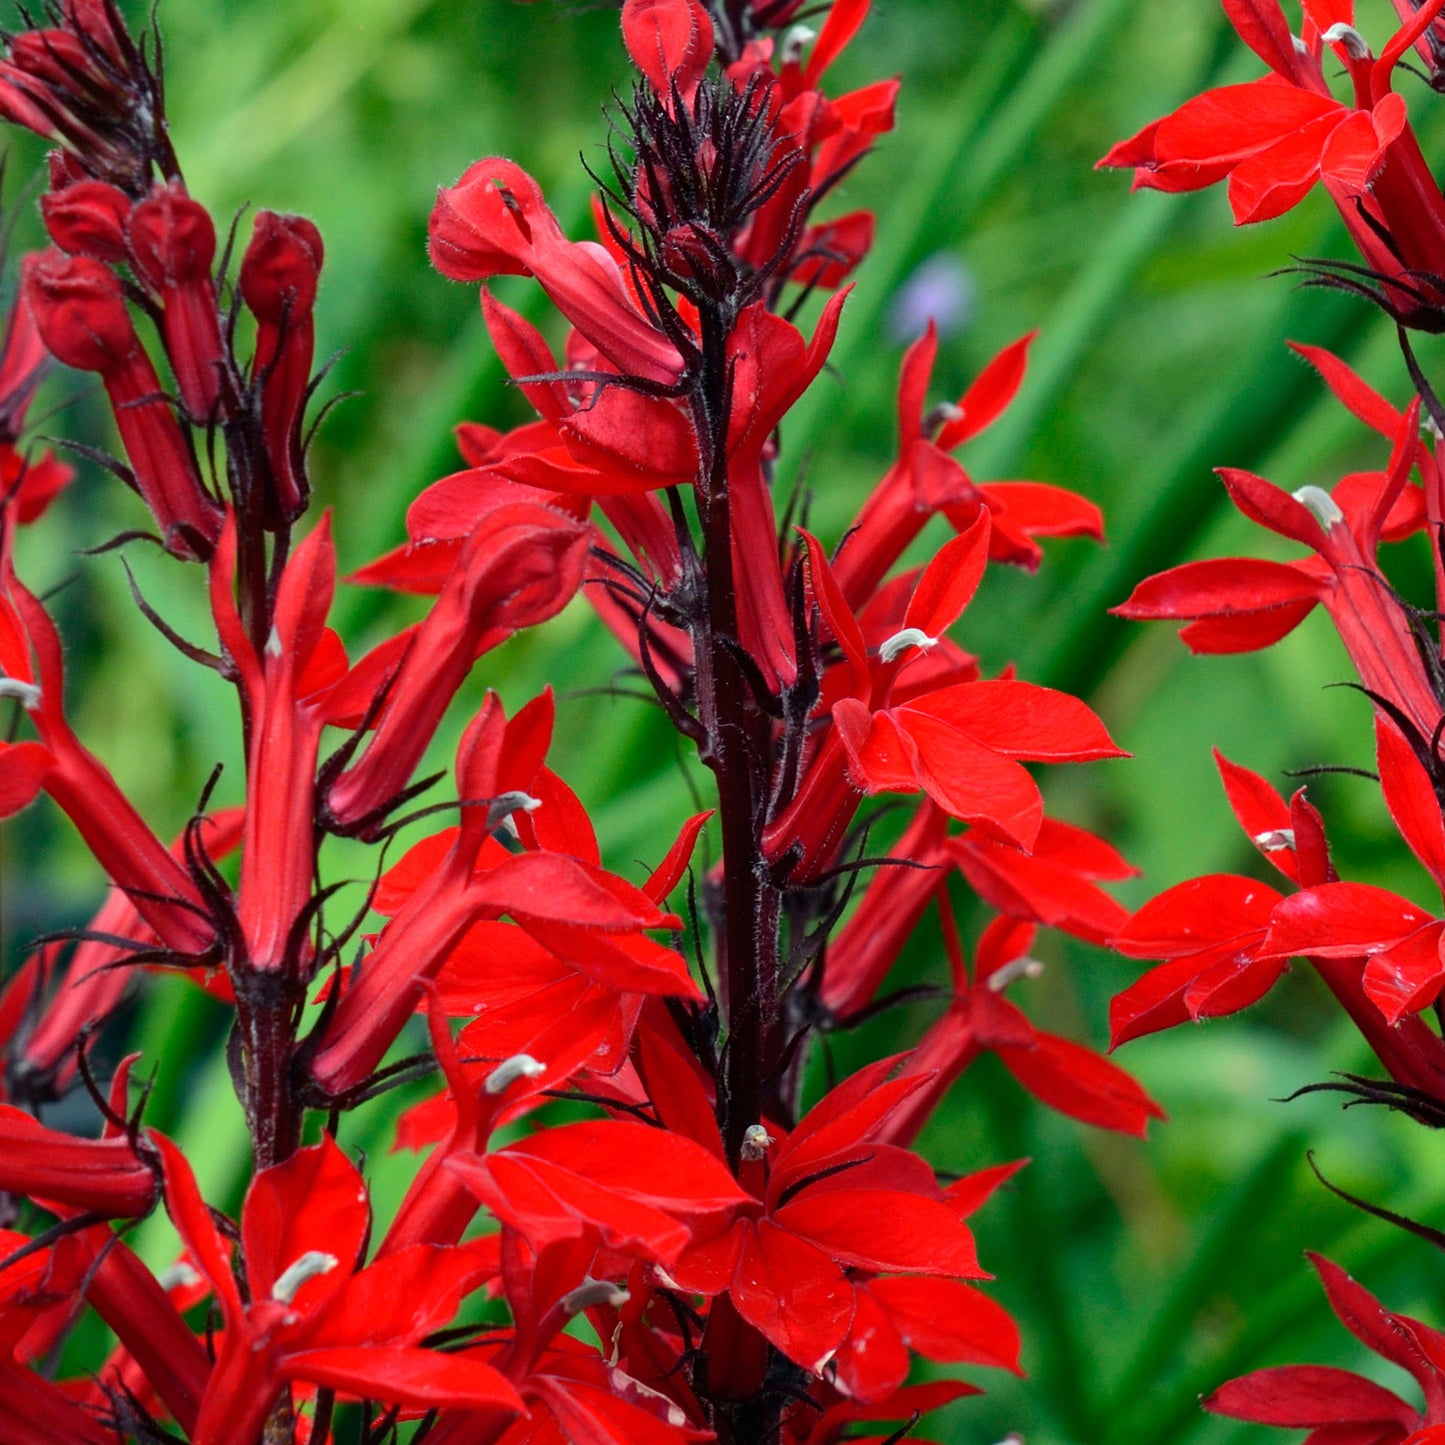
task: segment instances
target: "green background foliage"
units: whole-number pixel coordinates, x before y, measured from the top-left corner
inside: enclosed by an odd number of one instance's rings
[[[1124,892],[1130,904],[1197,872],[1261,868],[1226,811],[1210,746],[1290,787],[1284,769],[1372,762],[1367,703],[1342,689],[1348,665],[1321,617],[1263,657],[1190,659],[1165,626],[1139,627],[1106,616],[1142,576],[1186,559],[1242,552],[1288,556],[1229,510],[1211,466],[1247,466],[1291,488],[1382,464],[1385,456],[1284,347],[1286,337],[1333,346],[1397,401],[1408,387],[1389,326],[1358,304],[1269,275],[1297,256],[1344,255],[1339,224],[1322,196],[1268,226],[1232,231],[1223,195],[1127,197],[1127,178],[1090,169],[1109,144],[1203,87],[1257,73],[1211,0],[880,0],[861,38],[829,77],[834,90],[900,73],[899,128],[847,182],[837,208],[876,208],[880,240],[858,276],[831,369],[785,426],[784,484],[803,474],[820,534],[833,540],[892,456],[899,338],[889,329],[901,286],[929,257],[951,257],[972,283],[970,315],[944,338],[934,400],[955,396],[1000,345],[1039,325],[1030,378],[1013,412],[961,456],[979,479],[1036,477],[1083,491],[1105,508],[1110,543],[1052,542],[1040,575],[992,575],[956,633],[993,671],[1015,660],[1026,678],[1080,692],[1136,756],[1048,777],[1051,810],[1112,837],[1144,871]],[[1024,1331],[1027,1382],[975,1376],[990,1391],[927,1430],[935,1439],[988,1445],[1015,1429],[1033,1445],[1156,1445],[1284,1438],[1201,1415],[1196,1396],[1243,1369],[1298,1359],[1373,1369],[1329,1314],[1301,1251],[1329,1253],[1397,1308],[1445,1325],[1438,1256],[1330,1195],[1311,1175],[1305,1152],[1340,1186],[1441,1225],[1445,1174],[1434,1139],[1415,1124],[1316,1095],[1286,1105],[1273,1100],[1368,1060],[1316,981],[1301,973],[1246,1016],[1131,1044],[1121,1056],[1172,1114],[1142,1145],[1047,1115],[986,1058],[969,1075],[923,1140],[938,1167],[960,1172],[1021,1155],[1034,1163],[978,1220],[981,1256]],[[343,569],[400,541],[403,509],[425,484],[458,466],[448,428],[463,418],[511,425],[526,413],[492,356],[472,293],[429,270],[423,242],[432,195],[481,154],[506,154],[535,173],[571,234],[587,234],[585,161],[605,164],[603,107],[625,74],[614,9],[491,0],[162,0],[172,129],[192,190],[221,216],[246,205],[308,213],[327,238],[318,353],[341,352],[325,390],[359,392],[327,420],[312,456],[320,499],[333,506]],[[136,618],[118,559],[74,556],[138,520],[132,499],[89,466],[22,554],[22,575],[46,587],[71,579],[54,603],[69,641],[73,717],[163,834],[179,830],[216,761],[227,764],[218,799],[236,801],[241,777],[228,689],[180,660]],[[563,699],[553,761],[593,811],[612,867],[657,860],[692,805],[685,766],[656,711],[605,690],[619,681],[623,656],[583,605],[484,660],[433,755],[440,768],[487,685],[514,708],[549,682]],[[158,1077],[148,1118],[184,1143],[212,1200],[232,1200],[246,1169],[245,1137],[218,1053],[222,1013],[179,980],[148,981],[132,1027]],[[41,929],[79,924],[99,901],[101,880],[44,803],[0,835],[6,962]],[[1019,996],[1041,1026],[1104,1045],[1108,999],[1138,971],[1105,953],[1050,937],[1038,947],[1048,966]],[[1344,876],[1385,884],[1434,906],[1367,781],[1313,778]],[[140,552],[133,559],[141,587],[182,632],[208,640],[196,575]],[[339,626],[354,653],[418,613],[416,603],[344,589]],[[383,1199],[411,1166],[386,1154],[393,1099],[352,1120],[342,1142],[363,1149]],[[68,376],[46,393],[62,409],[38,428],[107,442],[97,391]],[[27,137],[14,143],[8,181],[22,245],[39,235],[18,184],[42,154]],[[898,1047],[928,1019],[924,1008],[886,1019],[838,1054]],[[930,923],[903,967],[909,978],[941,982],[944,962]],[[1425,88],[1405,90],[1423,133],[1445,139]],[[338,845],[334,876],[366,876],[368,860]],[[548,325],[536,291],[517,285],[504,297]],[[1421,556],[1399,560],[1402,587],[1424,579]],[[1359,23],[1377,35],[1390,7],[1376,0]],[[142,1244],[163,1259],[166,1228],[152,1221]]]

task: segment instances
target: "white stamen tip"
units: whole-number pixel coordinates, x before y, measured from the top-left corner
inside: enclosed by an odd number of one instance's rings
[[[158,1275],[158,1282],[166,1292],[180,1288],[188,1288],[200,1283],[203,1277],[189,1264],[184,1261],[178,1261]]]
[[[837,1350],[828,1350],[815,1364],[810,1367],[810,1373],[816,1376],[820,1376],[835,1356]]]
[[[1427,414],[1422,417],[1421,426],[1421,431],[1426,434],[1436,443],[1445,440],[1445,434],[1432,415]]]
[[[267,656],[280,658],[283,654],[284,647],[278,632],[274,626],[270,630],[264,650]]]
[[[1266,830],[1253,836],[1252,841],[1260,849],[1265,852],[1271,852],[1285,850],[1293,850],[1296,844],[1296,834],[1292,828]]]
[[[11,698],[18,700],[26,711],[32,711],[39,707],[42,699],[42,692],[39,685],[0,675],[0,699]]]
[[[488,826],[491,831],[504,827],[516,837],[515,824],[512,820],[512,815],[518,812],[530,814],[540,808],[541,800],[518,790],[501,793],[491,800],[488,809]]]
[[[284,1304],[290,1304],[301,1287],[312,1278],[328,1273],[340,1263],[336,1256],[315,1250],[311,1250],[304,1253],[285,1270],[276,1280],[272,1292],[272,1299]]]
[[[563,1298],[562,1305],[564,1312],[570,1315],[576,1315],[587,1309],[602,1305],[607,1305],[618,1310],[629,1301],[630,1295],[628,1291],[608,1281],[591,1279],[586,1280]]]
[[[785,64],[799,62],[803,52],[817,37],[817,32],[808,26],[799,24],[788,30],[783,38],[781,50],[782,59]]]
[[[1292,494],[1295,500],[1307,508],[1324,529],[1328,531],[1344,521],[1344,514],[1328,492],[1316,486],[1307,485],[1298,489]]]
[[[1041,976],[1045,970],[1045,965],[1039,960],[1025,954],[1002,965],[987,977],[985,986],[996,992],[1001,992],[1014,982],[1021,978],[1035,978]]]
[[[1371,52],[1368,44],[1358,30],[1346,23],[1340,22],[1331,26],[1323,33],[1321,38],[1325,43],[1342,45],[1348,56],[1354,60],[1363,60],[1371,57]]]
[[[963,421],[965,414],[964,408],[956,403],[944,401],[929,410],[923,420],[922,431],[925,436],[932,438],[947,424]]]
[[[527,1053],[520,1053],[505,1060],[495,1068],[485,1081],[484,1088],[486,1093],[491,1096],[499,1095],[520,1078],[534,1079],[545,1073],[547,1066]]]
[[[910,647],[916,647],[925,651],[934,647],[939,643],[939,638],[931,636],[916,627],[905,627],[884,641],[879,648],[879,659],[886,664],[894,661],[899,655]]]
[[[1310,50],[1301,37],[1292,34],[1291,39],[1293,48],[1296,54],[1307,57],[1311,55]]]
[[[745,1130],[740,1152],[744,1159],[756,1161],[765,1157],[768,1148],[776,1141],[761,1124],[754,1124]]]

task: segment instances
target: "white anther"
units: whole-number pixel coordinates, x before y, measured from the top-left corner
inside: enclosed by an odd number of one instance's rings
[[[1011,1431],[996,1444],[999,1445],[1025,1445],[1024,1437],[1019,1432]]]
[[[1045,965],[1039,960],[1025,954],[1002,965],[987,977],[985,986],[996,992],[1001,992],[1018,979],[1039,977],[1045,970]]]
[[[1344,514],[1328,492],[1317,486],[1306,485],[1293,492],[1293,498],[1307,508],[1327,532],[1336,525],[1344,521]]]
[[[1429,436],[1435,444],[1445,439],[1445,432],[1443,432],[1433,416],[1427,413],[1422,417],[1420,425],[1421,431]]]
[[[945,424],[961,422],[966,414],[964,408],[956,403],[946,401],[938,404],[929,410],[923,419],[922,431],[925,436],[932,438]]]
[[[516,837],[515,823],[511,820],[514,813],[521,812],[530,814],[541,806],[541,800],[518,790],[501,793],[491,800],[488,809],[488,830],[493,831],[505,827]]]
[[[813,1365],[810,1368],[810,1373],[816,1376],[821,1376],[823,1372],[836,1355],[836,1350],[829,1350]]]
[[[0,675],[0,699],[11,698],[18,700],[26,711],[32,711],[39,707],[42,699],[42,692],[39,685]]]
[[[764,1158],[769,1147],[776,1141],[761,1124],[753,1124],[745,1130],[740,1152],[743,1159],[755,1161]]]
[[[270,631],[265,646],[265,654],[269,657],[281,657],[284,652],[284,646],[277,630],[273,625]]]
[[[569,1315],[575,1315],[599,1305],[607,1305],[618,1310],[631,1299],[628,1291],[608,1281],[589,1278],[566,1295],[562,1302],[562,1310]]]
[[[158,1275],[158,1284],[167,1292],[180,1288],[188,1288],[201,1283],[202,1277],[192,1266],[184,1261],[178,1261]]]
[[[1310,49],[1303,40],[1302,37],[1292,34],[1291,39],[1293,48],[1296,54],[1304,57],[1308,57],[1312,58]]]
[[[929,635],[917,627],[905,627],[884,641],[879,648],[879,658],[885,664],[890,663],[908,648],[913,647],[926,651],[936,646],[940,639]]]
[[[1270,852],[1295,849],[1296,843],[1295,829],[1290,828],[1264,830],[1253,836],[1252,841],[1260,849],[1265,852]]]
[[[799,62],[804,50],[816,40],[817,32],[808,26],[800,24],[789,28],[782,40],[781,57],[784,64]]]
[[[495,1068],[485,1081],[484,1088],[486,1093],[491,1096],[499,1095],[520,1078],[535,1079],[545,1073],[547,1066],[527,1053],[519,1053],[505,1060]]]
[[[1323,33],[1321,38],[1325,43],[1342,45],[1351,60],[1363,60],[1371,58],[1371,51],[1363,36],[1352,26],[1341,21],[1331,26]]]
[[[272,1299],[284,1304],[290,1304],[301,1287],[312,1278],[328,1273],[339,1264],[337,1256],[310,1249],[292,1263],[276,1280],[272,1292]]]

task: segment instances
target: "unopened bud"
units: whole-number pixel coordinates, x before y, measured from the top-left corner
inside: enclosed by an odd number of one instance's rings
[[[272,1299],[283,1304],[290,1304],[301,1287],[312,1278],[328,1273],[339,1264],[337,1256],[315,1250],[309,1250],[304,1253],[285,1270],[276,1280],[272,1290]]]
[[[1021,978],[1034,978],[1040,976],[1046,970],[1041,960],[1025,955],[1009,961],[987,976],[986,985],[990,990],[1001,993],[1011,984]]]
[[[1327,532],[1336,525],[1344,521],[1344,514],[1328,492],[1316,486],[1306,485],[1292,493],[1294,499],[1306,507]]]
[[[38,685],[10,677],[0,676],[0,699],[10,698],[17,700],[26,711],[33,711],[41,705],[42,691]]]
[[[546,1065],[525,1053],[520,1053],[505,1060],[494,1069],[484,1083],[484,1090],[490,1097],[499,1095],[520,1078],[534,1079],[545,1073]]]
[[[1371,58],[1372,53],[1368,44],[1360,33],[1352,26],[1342,21],[1330,26],[1322,35],[1322,39],[1325,43],[1342,45],[1351,60],[1365,60]]]
[[[119,281],[107,266],[90,256],[63,256],[58,250],[27,256],[22,264],[26,295],[47,349],[63,364],[79,370],[108,373],[128,360],[137,352],[138,342]]]
[[[216,247],[216,232],[209,213],[177,183],[155,187],[151,194],[136,206],[130,218],[129,233],[131,255],[137,275],[156,292],[164,292],[186,282],[209,277]]]
[[[934,647],[939,643],[939,638],[931,636],[917,627],[906,627],[885,640],[879,647],[879,659],[885,663],[891,663],[903,652],[913,646],[925,651]]]
[[[42,196],[40,204],[45,226],[52,240],[63,250],[73,255],[86,255],[108,263],[123,260],[127,253],[125,226],[131,210],[131,200],[119,188],[99,180],[84,179]]]
[[[288,309],[292,323],[314,307],[318,278],[325,254],[321,234],[313,223],[301,217],[262,210],[256,217],[252,237],[241,265],[239,282],[244,302],[260,322],[277,323]]]
[[[760,1124],[753,1124],[745,1130],[741,1148],[742,1159],[756,1161],[765,1157],[768,1148],[775,1142],[773,1136],[769,1135],[765,1127]]]

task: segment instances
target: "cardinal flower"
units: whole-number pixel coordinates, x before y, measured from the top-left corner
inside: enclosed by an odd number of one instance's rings
[[[329,1138],[256,1175],[247,1192],[240,1223],[240,1244],[248,1290],[244,1297],[231,1262],[231,1247],[203,1202],[189,1165],[174,1144],[156,1139],[164,1160],[167,1207],[191,1258],[214,1292],[223,1320],[215,1362],[190,1439],[197,1445],[214,1445],[258,1437],[282,1390],[291,1382],[308,1382],[351,1395],[425,1408],[444,1406],[506,1413],[524,1408],[512,1387],[495,1370],[420,1347],[419,1340],[450,1320],[462,1298],[494,1271],[492,1252],[484,1246],[412,1247],[365,1266],[362,1261],[371,1222],[367,1191],[361,1176]]]

